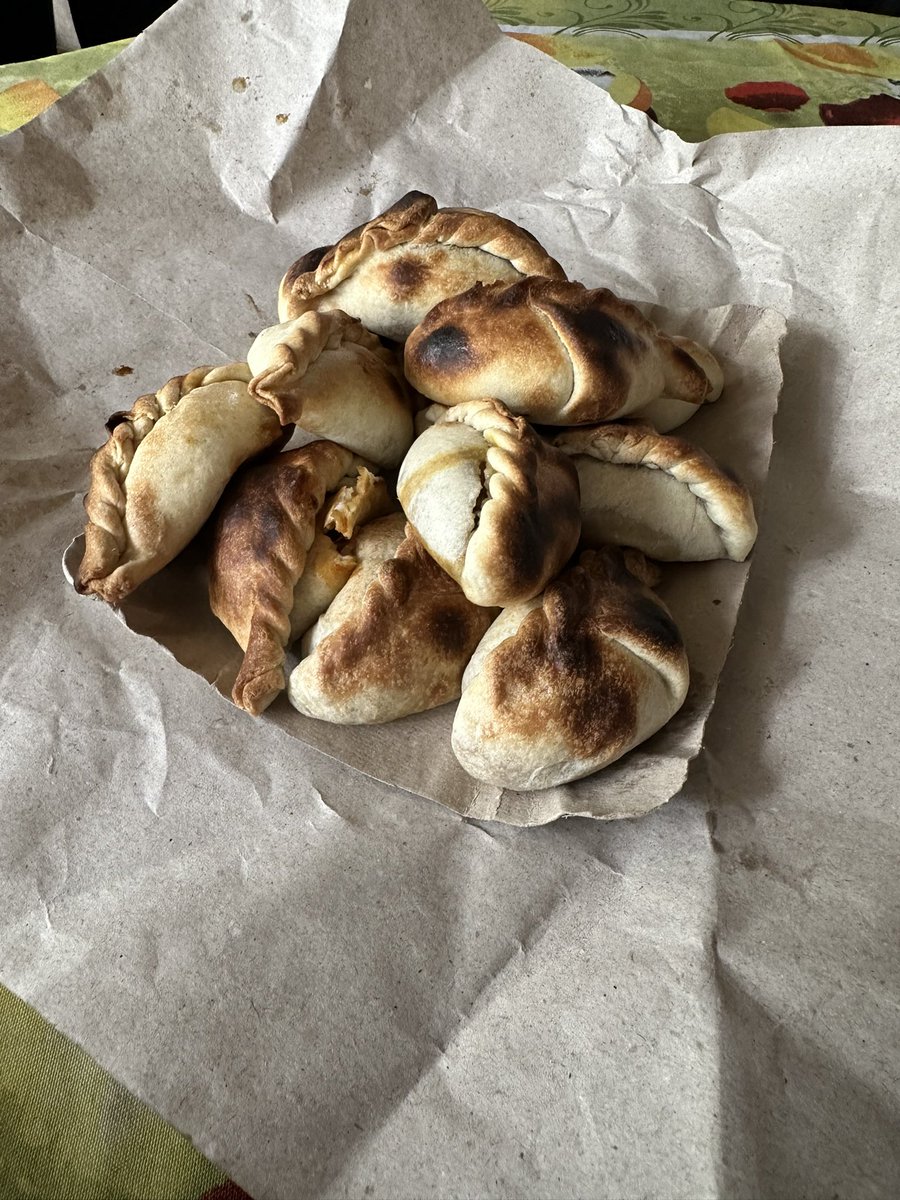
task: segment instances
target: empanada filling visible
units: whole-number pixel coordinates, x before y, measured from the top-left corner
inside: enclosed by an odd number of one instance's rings
[[[391,498],[386,481],[361,464],[356,471],[351,471],[338,484],[325,508],[324,531],[346,541],[352,537],[357,528],[396,509],[396,505]]]
[[[291,618],[291,642],[302,636],[332,601],[358,562],[349,543],[359,528],[382,516],[395,511],[397,507],[385,480],[360,462],[356,469],[351,468],[327,496],[317,519],[315,539],[308,553],[304,570],[295,588],[295,600]]]

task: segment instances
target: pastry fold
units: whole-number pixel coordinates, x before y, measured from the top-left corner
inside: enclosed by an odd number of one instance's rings
[[[702,403],[716,399],[722,390],[722,371],[711,352],[685,338],[664,335],[634,307],[605,289],[589,290],[577,283],[541,278],[529,278],[513,283],[478,285],[435,306],[410,335],[404,348],[405,372],[412,387],[430,399],[448,406],[486,396],[497,398],[512,411],[542,425],[579,425],[629,415],[664,397],[680,403],[663,417],[681,422]]]
[[[360,319],[366,327],[383,336],[402,341],[436,303],[467,289],[477,282],[512,281],[533,274],[564,280],[564,272],[527,230],[492,213],[463,208],[439,209],[433,197],[413,190],[376,218],[345,235],[337,244],[310,252],[293,264],[280,282],[278,315],[283,322],[311,310],[340,309]]]
[[[233,702],[254,714],[262,712],[285,686],[284,661],[286,646],[314,622],[348,580],[357,563],[353,555],[340,550],[325,532],[339,520],[344,537],[352,536],[357,524],[377,514],[389,501],[384,485],[349,451],[324,439],[242,470],[224,494],[214,524],[209,574],[210,607],[246,652],[232,692]],[[329,506],[325,501],[330,493],[337,493]]]
[[[398,498],[409,520],[436,561],[459,583],[466,596],[476,604],[501,607],[535,596],[569,559],[579,541],[580,523],[577,475],[568,457],[537,436],[522,417],[515,417],[495,400],[478,400],[455,406],[417,438],[402,464],[398,481]]]
[[[654,579],[643,556],[633,551],[606,548],[582,553],[578,565],[565,572],[536,599],[505,609],[487,632],[467,667],[452,732],[452,747],[463,768],[475,778],[517,791],[529,791],[573,781],[607,766],[662,727],[682,705],[688,691],[689,668],[681,636],[666,607],[647,585]]]
[[[645,422],[629,421],[569,431],[554,438],[554,445],[571,457],[579,476],[583,542],[594,546],[609,543],[631,546],[658,560],[701,561],[724,557],[743,562],[752,548],[758,532],[752,500],[746,488],[698,447],[681,438],[660,434]]]
[[[354,545],[364,562],[304,641],[308,653],[291,674],[287,693],[292,704],[307,716],[342,724],[383,723],[436,707],[458,698],[465,665],[492,620],[493,612],[468,601],[457,584],[431,558],[413,529],[407,526],[398,545],[396,519],[390,516],[361,530]]]
[[[107,423],[109,438],[91,459],[89,488],[86,497],[85,551],[75,585],[80,592],[96,594],[111,603],[117,603],[173,559],[192,540],[211,513],[230,478],[243,462],[264,450],[283,435],[276,416],[249,393],[250,370],[244,362],[219,367],[198,367],[185,375],[172,378],[154,395],[141,396],[130,411],[114,414]]]
[[[277,414],[282,424],[295,424],[307,432],[335,441],[381,467],[397,467],[413,438],[413,415],[408,390],[393,353],[355,319],[337,310],[322,313],[311,311],[294,320],[261,331],[249,351],[248,362],[253,374],[249,391]]]

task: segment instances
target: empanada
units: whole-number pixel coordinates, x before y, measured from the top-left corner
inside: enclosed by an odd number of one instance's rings
[[[332,539],[317,526],[317,530],[307,553],[303,571],[294,588],[293,603],[290,615],[290,632],[289,645],[301,637],[327,609],[350,578],[357,565],[356,559],[340,549]]]
[[[566,456],[538,437],[523,418],[512,416],[500,402],[481,400],[458,405],[417,438],[403,462],[398,481],[398,496],[406,515],[434,558],[460,585],[466,596],[476,604],[500,607],[535,596],[568,560],[577,545],[580,529],[577,475]]]
[[[329,441],[318,441],[244,470],[230,485],[220,504],[215,522],[209,572],[210,607],[246,652],[232,692],[235,703],[256,715],[265,709],[284,686],[284,656],[287,643],[315,620],[356,565],[351,556],[327,553],[326,516],[316,524],[327,494],[341,488],[347,478],[364,472],[364,492],[377,491],[371,474],[349,451]],[[355,521],[365,510],[365,501],[354,504],[349,483],[343,501],[344,528],[352,533]],[[308,562],[310,548],[316,547],[315,560]]]
[[[683,349],[703,370],[710,382],[711,391],[699,404],[692,399],[679,399],[671,395],[663,395],[638,409],[631,415],[650,424],[660,433],[667,433],[681,426],[699,411],[703,404],[717,400],[721,394],[725,383],[722,369],[714,354],[704,346],[678,335],[666,335],[676,348]]]
[[[249,394],[250,371],[244,362],[219,367],[201,367],[168,381],[155,395],[142,396],[130,412],[114,414],[107,423],[110,437],[91,459],[89,489],[86,496],[85,552],[75,585],[80,592],[93,593],[116,604],[183,550],[208,518],[231,476],[244,461],[261,452],[283,436],[276,416]]]
[[[297,319],[262,331],[251,347],[247,360],[254,375],[249,386],[252,394],[275,411],[283,424],[293,423],[306,431],[330,439],[382,467],[397,467],[413,438],[413,419],[410,397],[394,354],[356,320],[337,310],[323,313],[309,312]]]
[[[743,562],[758,535],[752,500],[746,488],[713,461],[703,450],[680,438],[660,434],[644,422],[630,421],[568,431],[554,438],[554,445],[571,456],[579,475],[584,543],[593,546],[609,543],[632,546],[659,560],[700,561],[726,557]]]
[[[681,636],[664,604],[644,583],[651,578],[641,554],[607,548],[583,553],[578,564],[559,577],[541,596],[503,611],[479,645],[464,675],[462,695],[453,724],[452,747],[461,765],[475,778],[518,791],[530,791],[578,779],[608,765],[658,730],[680,709],[688,691],[689,667]]]
[[[338,308],[360,319],[366,327],[387,338],[402,341],[435,304],[472,286],[475,282],[512,281],[533,274],[564,280],[564,271],[526,230],[492,213],[471,209],[438,209],[434,198],[413,190],[379,216],[344,236],[335,246],[317,249],[295,262],[280,282],[278,315],[283,322],[313,309],[320,311]]]
[[[542,425],[578,425],[625,416],[665,396],[694,405],[717,398],[722,388],[722,373],[712,353],[684,338],[672,338],[658,331],[637,309],[605,289],[589,290],[577,283],[531,277],[512,284],[479,285],[434,307],[408,338],[404,353],[406,378],[425,397],[449,406],[488,395],[502,401],[510,410]]]
[[[310,650],[291,674],[287,693],[292,704],[305,715],[340,724],[382,723],[442,705],[458,697],[464,668],[492,619],[493,612],[467,601],[458,585],[433,561],[413,529],[407,526],[403,542],[373,573],[361,570],[350,581],[305,641]],[[370,526],[361,530],[358,541],[364,542]]]

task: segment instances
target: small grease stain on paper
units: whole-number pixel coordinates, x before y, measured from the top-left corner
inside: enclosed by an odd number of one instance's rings
[[[232,81],[232,88],[235,93],[242,93],[246,91],[248,86],[248,79],[245,77],[235,77]]]
[[[257,316],[264,317],[264,314],[250,293],[245,290],[244,295],[246,299]]]
[[[215,135],[221,134],[222,130],[222,126],[215,120],[203,120],[202,123],[207,130]]]
[[[288,121],[290,114],[288,113],[277,113],[275,119],[276,124],[283,125]]]
[[[248,10],[240,14],[240,18],[241,23],[245,23],[249,21],[253,16],[253,10]]]
[[[117,376],[122,377],[133,375],[134,370],[131,366],[123,364],[113,369],[112,373]]]

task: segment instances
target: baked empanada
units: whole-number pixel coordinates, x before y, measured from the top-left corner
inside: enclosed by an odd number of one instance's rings
[[[321,530],[317,521],[317,530],[307,553],[303,571],[295,586],[290,617],[290,632],[289,645],[301,637],[326,610],[349,579],[357,565],[356,559],[339,548],[335,541]]]
[[[609,543],[632,546],[659,560],[701,561],[726,557],[743,562],[758,535],[752,500],[746,488],[713,461],[703,450],[680,438],[660,434],[644,422],[628,421],[569,431],[554,438],[554,445],[571,456],[579,475],[584,543],[593,546]]]
[[[183,550],[209,517],[229,479],[243,462],[275,443],[283,434],[275,414],[252,397],[247,387],[251,375],[245,362],[218,367],[201,367],[168,381],[155,395],[141,396],[130,412],[114,414],[107,423],[110,438],[91,458],[89,489],[86,496],[85,552],[75,585],[80,592],[94,594],[116,604]]]
[[[209,570],[209,595],[212,610],[233,635],[245,653],[232,693],[235,703],[256,715],[264,710],[284,687],[284,647],[318,617],[356,565],[353,557],[329,552],[324,528],[333,512],[317,521],[328,493],[341,489],[343,528],[352,534],[355,523],[372,505],[352,499],[352,482],[362,475],[364,493],[378,492],[371,473],[349,451],[329,441],[319,441],[243,470],[227,489],[216,516]],[[311,548],[315,548],[314,561],[307,559]]]
[[[397,467],[413,438],[413,418],[409,393],[393,353],[355,319],[340,311],[306,313],[297,319],[262,331],[251,347],[247,360],[254,375],[250,383],[251,394],[274,410],[283,424],[295,423],[300,428],[342,445],[381,467]]]
[[[449,406],[489,395],[503,402],[510,410],[542,425],[578,425],[625,416],[665,396],[695,406],[721,394],[722,373],[712,353],[684,338],[672,338],[658,331],[637,309],[605,289],[589,290],[577,283],[531,277],[512,284],[478,285],[435,306],[409,336],[404,351],[406,377],[415,389],[432,400]]]
[[[381,215],[347,234],[335,246],[316,249],[293,264],[282,280],[279,291],[279,317],[284,322],[310,310],[340,309],[360,319],[366,327],[385,337],[402,341],[436,303],[469,288],[477,281],[515,280],[531,274],[565,279],[564,271],[526,230],[494,214],[472,209],[439,209],[433,197],[412,191]]]
[[[382,723],[442,705],[458,697],[464,668],[492,619],[493,612],[467,601],[458,585],[433,560],[412,528],[407,526],[404,539],[374,572],[359,569],[304,641],[309,651],[289,677],[288,694],[291,703],[305,715],[340,724]],[[358,545],[377,524],[360,530]]]
[[[583,552],[577,565],[564,573],[540,597],[504,610],[485,635],[464,674],[462,695],[453,724],[452,747],[463,768],[475,778],[518,791],[529,791],[573,781],[608,765],[661,728],[683,704],[688,689],[689,668],[681,636],[663,602],[648,588],[648,565],[637,552],[608,549]]]
[[[577,475],[566,456],[538,437],[523,418],[512,416],[500,402],[481,399],[450,408],[439,422],[424,430],[403,460],[398,481],[398,496],[407,517],[436,561],[459,583],[467,598],[477,604],[500,607],[535,596],[561,568],[576,548],[580,531]]]

